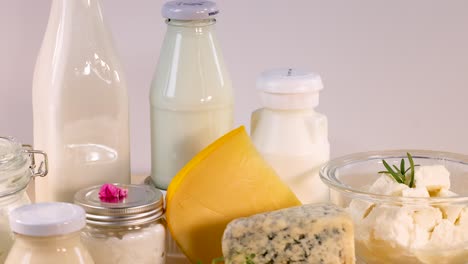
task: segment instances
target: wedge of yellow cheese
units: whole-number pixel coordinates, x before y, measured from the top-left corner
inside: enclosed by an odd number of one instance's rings
[[[181,170],[171,183],[167,191],[166,202],[166,216],[169,229],[177,244],[193,263],[200,261],[204,263],[211,263],[212,259],[222,256],[221,242],[224,230],[229,222],[240,217],[244,217],[259,213],[300,205],[299,200],[268,164],[264,160],[255,148],[244,128],[240,127],[223,136],[201,152]]]

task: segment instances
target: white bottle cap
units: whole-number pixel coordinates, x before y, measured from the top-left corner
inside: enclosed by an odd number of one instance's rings
[[[39,203],[22,206],[13,210],[9,217],[11,230],[16,233],[29,236],[42,237],[62,235],[69,234],[80,230],[85,227],[86,223],[85,212],[80,206],[67,203]]]
[[[319,75],[315,73],[291,68],[283,68],[281,69],[275,69],[264,72],[257,78],[257,88],[260,92],[260,97],[262,102],[265,107],[276,109],[296,109],[315,108],[319,103],[319,91],[323,89],[323,84]]]
[[[208,1],[194,0],[183,0],[181,1],[170,1],[164,4],[162,9],[162,13],[163,17],[171,19],[180,20],[198,20],[214,18],[220,12],[215,2]]]

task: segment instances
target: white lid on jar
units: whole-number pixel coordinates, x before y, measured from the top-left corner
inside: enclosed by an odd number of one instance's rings
[[[210,1],[192,0],[183,0],[181,1],[171,1],[167,2],[163,5],[162,12],[162,16],[169,19],[182,20],[200,20],[214,18],[220,12],[215,2]]]
[[[323,84],[321,78],[318,74],[312,72],[291,68],[282,68],[265,71],[258,77],[256,86],[259,92],[262,103],[265,107],[276,109],[296,109],[315,108],[319,103],[319,93],[323,88]]]
[[[76,232],[85,227],[86,223],[85,211],[80,206],[67,203],[36,203],[38,204],[33,204],[22,206],[13,210],[9,217],[11,230],[16,233],[28,236],[41,237],[64,235]]]

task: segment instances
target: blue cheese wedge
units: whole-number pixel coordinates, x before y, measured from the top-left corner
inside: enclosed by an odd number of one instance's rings
[[[296,207],[255,215],[250,217],[237,219],[228,224],[223,236],[222,249],[226,264],[265,264],[277,263],[281,264],[292,263],[343,264],[355,263],[354,242],[354,231],[351,217],[342,209],[332,205],[324,204],[315,204]]]

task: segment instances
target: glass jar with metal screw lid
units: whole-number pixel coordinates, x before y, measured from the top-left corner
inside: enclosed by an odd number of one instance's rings
[[[160,191],[144,185],[134,185],[114,184],[114,186],[127,190],[127,195],[120,198],[110,199],[103,199],[99,194],[101,186],[95,186],[78,191],[75,196],[75,203],[83,207],[87,214],[87,226],[83,231],[81,235],[83,242],[90,252],[96,263],[107,264],[115,263],[126,264],[164,264],[166,255],[165,245],[166,225],[164,220],[163,195]]]
[[[11,231],[8,219],[11,211],[16,208],[31,202],[25,191],[31,179],[37,176],[41,177],[46,176],[48,167],[47,160],[47,156],[44,152],[35,150],[29,145],[23,145],[11,137],[0,137],[0,263],[4,262],[9,250],[13,243],[13,234]],[[35,155],[42,155],[42,161],[39,166],[36,166],[36,162]]]

